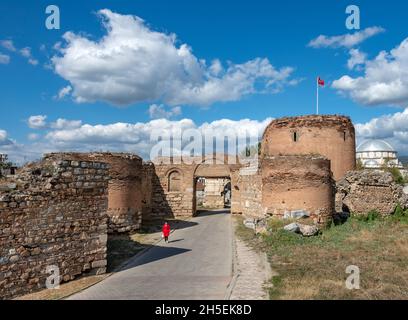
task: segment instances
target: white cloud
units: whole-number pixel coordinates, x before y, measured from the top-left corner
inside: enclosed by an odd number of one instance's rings
[[[98,41],[94,41],[81,35],[68,32],[63,35],[66,44],[57,44],[53,47],[60,53],[51,59],[56,73],[70,82],[73,89],[73,96],[78,103],[85,102],[103,101],[115,105],[127,105],[140,102],[155,102],[160,101],[171,106],[187,104],[202,106],[207,106],[217,102],[233,101],[241,99],[244,95],[256,93],[275,93],[280,91],[287,85],[295,84],[289,79],[294,69],[289,67],[277,69],[265,58],[257,58],[241,64],[229,64],[225,69],[219,60],[214,60],[209,67],[205,61],[194,56],[190,47],[186,44],[176,45],[177,41],[176,35],[157,32],[148,27],[143,20],[136,16],[116,14],[107,9],[98,12],[108,33]]]
[[[6,140],[7,136],[7,132],[4,130],[0,130],[0,143]]]
[[[0,64],[8,64],[10,61],[10,56],[3,54],[0,53]]]
[[[37,115],[35,116],[30,116],[28,120],[28,126],[33,129],[54,129],[58,130],[71,129],[75,129],[81,127],[83,121],[79,120],[69,120],[62,118],[58,118],[56,121],[48,123],[46,122],[47,116],[45,115]]]
[[[39,64],[38,60],[34,59],[31,52],[31,48],[29,47],[25,47],[19,51],[22,56],[26,58],[27,58],[28,63],[35,66]]]
[[[358,140],[361,141],[368,139],[384,139],[391,143],[394,148],[401,153],[408,154],[408,108],[403,111],[394,114],[384,115],[380,117],[371,119],[371,120],[365,123],[355,124]]]
[[[367,57],[367,55],[363,52],[362,52],[357,49],[352,49],[349,51],[350,57],[347,63],[347,67],[351,70],[355,69],[360,70],[361,66],[365,64]]]
[[[223,70],[223,67],[221,61],[218,59],[214,59],[216,60],[213,60],[209,68],[209,72],[214,76],[218,76]]]
[[[26,58],[30,58],[31,56],[31,48],[27,47],[26,47],[22,49],[21,48],[20,53],[21,55]]]
[[[351,34],[347,34],[335,36],[320,35],[316,38],[310,41],[308,45],[309,47],[318,48],[338,48],[340,47],[351,48],[361,43],[367,39],[385,31],[382,27],[373,26],[375,27],[370,27],[360,31]]]
[[[150,118],[155,119],[163,118],[168,119],[172,118],[172,117],[181,115],[182,113],[181,106],[180,108],[179,106],[171,108],[168,112],[163,105],[160,105],[154,104],[150,106],[148,111],[149,113]]]
[[[71,86],[67,86],[63,88],[58,92],[58,94],[56,98],[60,100],[64,98],[66,96],[70,94],[72,90],[72,87]]]
[[[47,127],[46,118],[48,117],[44,115],[37,115],[35,116],[30,116],[28,120],[28,126],[33,129],[42,129]]]
[[[93,151],[112,151],[136,153],[145,159],[149,159],[151,149],[158,142],[151,139],[153,133],[163,136],[164,141],[169,139],[172,132],[185,132],[189,129],[194,129],[195,132],[203,135],[207,133],[214,137],[223,137],[227,134],[232,132],[238,140],[239,152],[244,148],[248,135],[255,140],[261,137],[265,128],[272,119],[268,118],[262,121],[244,119],[236,121],[225,119],[215,121],[198,126],[190,119],[175,121],[164,119],[153,120],[146,123],[117,123],[106,125],[96,125],[84,124],[77,128],[67,129],[53,129],[47,133],[45,137],[33,135],[31,144],[21,145],[7,139],[7,145],[0,143],[0,152],[8,153],[13,161],[20,163],[30,160],[40,159],[44,153],[66,151],[86,152]],[[223,145],[217,144],[217,152],[224,152]],[[2,136],[8,136],[0,131],[0,139],[6,140]],[[191,141],[183,141],[184,146]],[[176,147],[175,153],[179,152]]]
[[[15,52],[16,50],[15,46],[14,45],[12,40],[0,40],[0,46],[1,46],[6,49],[10,51]]]
[[[394,114],[384,115],[378,118],[374,118],[367,122],[363,124],[356,124],[356,129],[357,133],[360,137],[367,138],[390,138],[395,137],[396,133],[408,132],[408,108],[402,112],[398,112]]]
[[[165,119],[152,120],[146,123],[117,123],[106,125],[91,125],[87,124],[75,129],[55,130],[50,132],[45,136],[50,145],[63,150],[104,150],[134,152],[148,159],[150,154],[151,149],[156,142],[151,140],[152,133],[162,136],[166,140],[175,132],[184,132],[189,129],[195,129],[202,134],[209,133],[215,137],[222,137],[232,131],[237,137],[240,144],[245,144],[246,133],[252,135],[252,137],[259,138],[272,119],[268,118],[263,121],[244,119],[236,121],[225,119],[203,124],[198,126],[190,119],[185,119],[177,121],[172,121]]]
[[[364,72],[364,76],[354,78],[348,75],[344,75],[339,79],[333,82],[333,88],[347,94],[355,101],[365,105],[389,105],[406,106],[408,103],[408,37],[400,45],[389,52],[383,51],[379,53],[375,59],[365,61]]]
[[[4,130],[0,129],[0,146],[4,146],[13,144],[13,141],[8,138],[8,133]]]
[[[82,123],[82,121],[80,120],[69,120],[61,118],[60,118],[53,122],[51,123],[50,127],[53,129],[73,129],[81,127]]]
[[[29,133],[27,137],[30,141],[34,141],[39,139],[40,137],[40,135],[35,133],[30,133],[30,135]]]
[[[29,58],[28,61],[28,63],[34,66],[38,65],[39,61],[35,59],[31,58]]]

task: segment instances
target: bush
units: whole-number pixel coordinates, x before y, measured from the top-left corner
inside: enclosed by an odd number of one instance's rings
[[[371,222],[379,219],[382,216],[375,210],[371,210],[371,211],[364,215],[360,215],[356,216],[356,219],[360,221],[369,222]]]
[[[407,213],[407,211],[404,211],[400,204],[398,204],[395,210],[394,215],[394,216],[401,217],[406,215]]]
[[[398,168],[394,167],[389,167],[385,170],[391,173],[395,182],[395,183],[400,184],[404,184],[406,183],[406,179],[403,176]]]

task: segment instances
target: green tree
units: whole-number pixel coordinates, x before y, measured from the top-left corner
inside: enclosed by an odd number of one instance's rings
[[[401,172],[398,168],[393,165],[390,164],[390,159],[388,158],[386,158],[382,166],[382,169],[387,172],[389,172],[392,174],[394,181],[398,184],[405,184],[406,182],[406,180],[401,173]]]
[[[364,165],[361,159],[357,159],[356,164],[356,170],[357,170],[359,171],[364,169]]]

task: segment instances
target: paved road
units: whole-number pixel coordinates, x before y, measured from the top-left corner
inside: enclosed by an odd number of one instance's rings
[[[232,277],[232,239],[231,216],[225,212],[205,212],[191,220],[191,224],[184,228],[176,230],[171,236],[169,245],[161,242],[141,256],[133,258],[124,270],[113,275],[101,282],[69,298],[71,299],[142,299],[146,300],[155,299],[195,300],[204,299],[224,299],[227,289]]]

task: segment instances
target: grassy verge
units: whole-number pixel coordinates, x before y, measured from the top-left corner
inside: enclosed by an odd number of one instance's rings
[[[363,217],[352,217],[344,224],[327,229],[319,236],[308,238],[281,229],[288,221],[270,220],[267,235],[255,236],[252,230],[246,228],[240,223],[237,231],[238,235],[249,243],[253,248],[267,252],[272,269],[279,274],[271,279],[273,286],[270,290],[270,299],[408,299],[408,213],[401,210],[393,216],[382,218],[373,213]],[[345,268],[350,265],[357,265],[360,270],[360,290],[348,290],[345,285],[348,275]]]
[[[82,290],[95,284],[105,279],[109,275],[99,275],[97,276],[82,277],[70,282],[62,284],[59,289],[45,289],[41,291],[30,294],[25,295],[14,299],[15,300],[58,300],[63,299]]]

